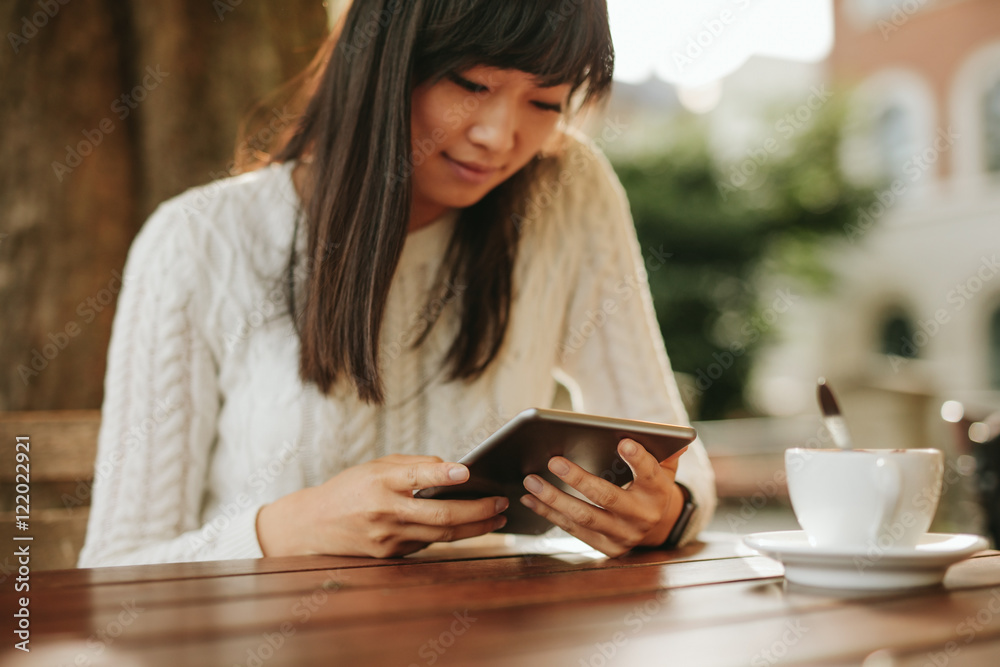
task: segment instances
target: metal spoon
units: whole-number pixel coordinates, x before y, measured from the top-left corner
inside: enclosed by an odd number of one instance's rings
[[[825,378],[820,377],[818,381],[817,393],[821,409],[824,416],[823,421],[838,448],[845,450],[853,449],[852,442],[849,431],[841,413],[840,409],[831,389],[827,384]]]

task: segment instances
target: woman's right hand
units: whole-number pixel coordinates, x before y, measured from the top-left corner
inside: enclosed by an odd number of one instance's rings
[[[496,496],[473,500],[446,500],[413,498],[413,491],[429,487],[458,485],[468,479],[468,469],[461,464],[444,462],[438,456],[388,455],[344,470],[321,485],[300,490],[262,507],[257,516],[257,534],[264,556],[319,554],[385,558],[402,556],[419,550],[433,542],[447,542],[489,533],[503,526],[507,520],[498,514],[509,506],[506,498]]]

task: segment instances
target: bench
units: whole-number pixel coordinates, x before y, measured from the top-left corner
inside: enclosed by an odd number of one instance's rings
[[[99,410],[73,410],[69,411],[41,411],[0,413],[0,487],[0,521],[3,527],[0,537],[7,544],[31,544],[31,570],[59,569],[75,567],[77,556],[83,544],[89,515],[90,496],[100,417]],[[18,530],[15,519],[22,518],[23,512],[15,516],[15,501],[18,479],[15,458],[16,445],[18,436],[28,437],[29,505],[28,530]],[[11,550],[0,557],[0,583],[5,583],[18,567]],[[34,537],[31,541],[13,542],[14,535]]]

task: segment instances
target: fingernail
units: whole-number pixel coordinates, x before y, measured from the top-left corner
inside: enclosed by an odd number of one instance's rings
[[[570,469],[565,460],[560,458],[553,458],[549,464],[549,469],[554,473],[561,476],[569,473]]]
[[[504,516],[498,516],[495,525],[495,529],[499,529],[503,527],[507,522],[507,518]]]
[[[495,503],[495,509],[498,513],[503,511],[507,509],[509,505],[509,502],[507,498],[498,498]]]
[[[622,447],[622,451],[627,455],[633,455],[637,452],[637,448],[635,444],[631,441],[626,441]]]
[[[540,480],[536,476],[530,475],[525,478],[524,483],[525,488],[534,493],[540,493],[544,488]]]
[[[532,496],[524,496],[519,500],[523,505],[530,509],[534,509],[536,506],[536,502]]]
[[[458,481],[464,480],[466,476],[466,469],[460,466],[456,466],[449,469],[448,475],[451,480]]]

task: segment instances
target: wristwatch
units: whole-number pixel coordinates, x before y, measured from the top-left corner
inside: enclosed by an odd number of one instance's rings
[[[694,511],[697,506],[692,500],[691,492],[684,485],[677,483],[684,495],[685,501],[677,520],[666,540],[661,546],[661,548],[670,549],[676,548],[689,523]]]

